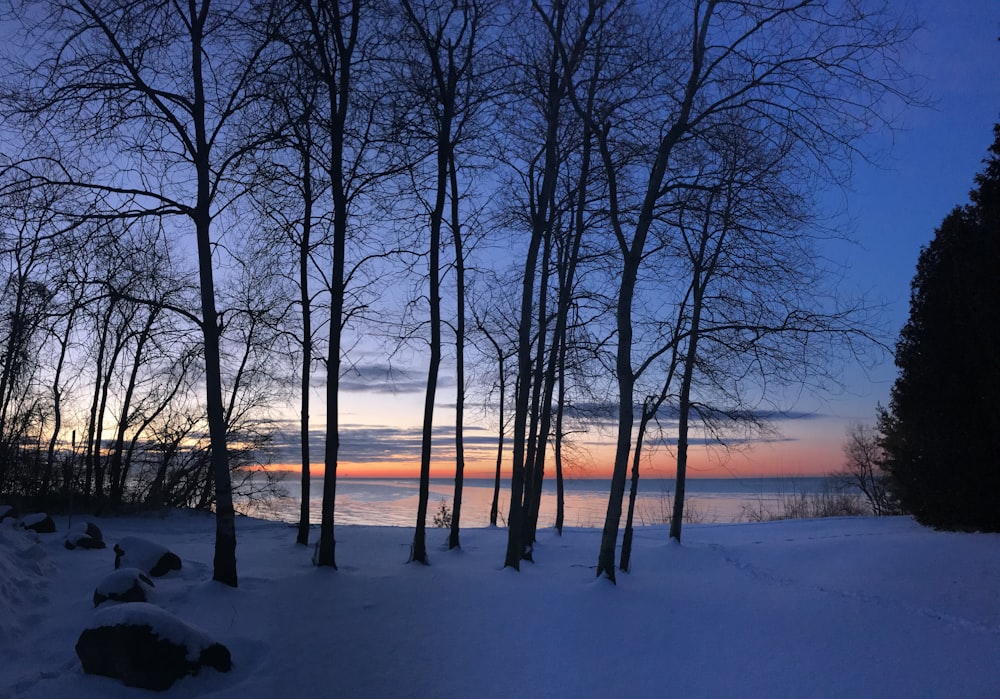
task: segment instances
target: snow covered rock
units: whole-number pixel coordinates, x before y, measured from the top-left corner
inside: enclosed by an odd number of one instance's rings
[[[115,570],[124,567],[136,567],[156,577],[162,576],[171,570],[180,570],[182,565],[179,557],[161,544],[137,537],[124,537],[113,547],[116,555],[115,564]]]
[[[94,607],[108,600],[134,603],[148,601],[148,591],[155,587],[154,583],[144,572],[137,568],[122,568],[110,574],[100,581],[95,590],[93,598]]]
[[[8,518],[12,518],[16,519],[18,514],[15,508],[9,505],[0,505],[0,522]]]
[[[188,624],[163,609],[147,603],[138,603],[105,608],[96,613],[93,621],[81,634],[75,648],[86,673],[119,678],[128,686],[157,690],[166,690],[184,676],[197,674],[202,667],[211,667],[221,672],[228,672],[231,667],[231,654],[225,646],[215,641],[203,631]]]
[[[65,547],[69,550],[73,550],[77,548],[88,549],[102,549],[106,548],[101,531],[96,525],[91,522],[87,522],[84,530],[79,530],[71,532],[66,536]]]
[[[21,527],[40,533],[52,533],[56,531],[56,526],[54,521],[50,516],[45,513],[38,513],[27,515],[21,519]]]
[[[88,536],[83,532],[72,532],[66,536],[65,544],[65,548],[69,550],[80,549],[103,549],[107,547],[103,540],[93,538]]]

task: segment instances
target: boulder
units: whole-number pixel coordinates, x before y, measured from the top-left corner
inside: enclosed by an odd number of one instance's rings
[[[184,676],[197,674],[202,667],[210,667],[224,673],[231,669],[231,654],[225,646],[215,641],[203,631],[187,624],[168,612],[151,604],[137,603],[100,609],[95,615],[94,620],[81,634],[75,648],[85,672],[121,679],[128,686],[162,691],[167,689]]]
[[[139,537],[124,537],[114,547],[115,557],[115,570],[124,567],[136,567],[153,576],[158,577],[163,576],[171,570],[180,570],[182,566],[181,560],[178,556],[162,545]]]
[[[80,549],[86,549],[90,550],[107,548],[105,542],[91,538],[82,532],[72,532],[66,536],[65,544],[65,548],[69,550]]]
[[[91,521],[86,522],[84,533],[89,537],[95,540],[103,542],[103,535],[99,527]]]
[[[67,535],[65,543],[65,548],[69,550],[79,549],[104,549],[106,546],[99,528],[91,522],[87,522],[84,530],[79,530],[71,532]]]
[[[21,526],[26,529],[40,533],[52,533],[56,531],[56,526],[54,521],[50,516],[45,513],[37,513],[24,516],[21,521]]]
[[[147,602],[149,595],[149,591],[155,586],[151,579],[142,571],[136,568],[124,568],[115,571],[107,576],[98,583],[93,596],[93,604],[97,606],[108,600],[128,603]]]

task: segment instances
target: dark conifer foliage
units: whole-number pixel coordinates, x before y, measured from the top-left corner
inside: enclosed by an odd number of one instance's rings
[[[1000,125],[997,125],[984,172],[977,176],[970,204],[952,211],[937,230],[933,240],[922,250],[912,285],[910,317],[901,334],[895,357],[900,373],[893,388],[888,409],[881,412],[880,421],[890,470],[904,506],[924,524],[946,528],[1000,531],[1000,470],[996,465],[1000,448],[1000,271]]]

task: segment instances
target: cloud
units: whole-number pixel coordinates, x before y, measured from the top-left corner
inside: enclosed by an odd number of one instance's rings
[[[723,419],[727,417],[739,420],[749,420],[761,422],[775,422],[787,420],[797,420],[808,421],[826,418],[830,416],[821,412],[784,411],[769,409],[758,409],[707,408],[692,406],[693,419],[698,420],[705,416]],[[583,402],[567,406],[564,412],[565,416],[587,423],[598,425],[617,424],[618,403]],[[679,411],[676,405],[664,404],[658,411],[657,418],[661,424],[668,422],[676,422],[679,417]],[[636,422],[641,417],[643,405],[637,403],[633,407]]]
[[[419,464],[422,444],[422,435],[419,427],[401,427],[345,424],[340,427],[339,436],[338,460],[345,463],[374,463],[383,462]],[[273,462],[278,463],[298,463],[301,459],[301,443],[296,429],[292,421],[286,421],[273,440]],[[463,431],[463,441],[466,455],[469,460],[495,455],[497,437],[491,430],[477,426],[466,426]],[[432,436],[435,460],[454,456],[455,433],[454,426],[441,425],[434,428]],[[310,462],[323,463],[326,444],[325,430],[312,429],[309,436],[310,444]]]
[[[723,437],[719,439],[700,437],[689,437],[688,442],[689,446],[717,446],[721,445],[732,446],[762,444],[793,443],[799,441],[797,438],[777,436],[759,436],[757,437]],[[660,437],[646,440],[645,446],[665,446],[672,449],[677,446],[677,437]]]
[[[427,374],[418,370],[403,368],[385,363],[357,363],[349,366],[340,378],[340,387],[343,391],[387,394],[418,393],[426,391]],[[446,375],[439,377],[438,389],[455,385],[454,379]]]

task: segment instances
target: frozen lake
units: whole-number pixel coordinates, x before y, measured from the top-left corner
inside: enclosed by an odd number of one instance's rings
[[[764,507],[777,511],[782,500],[806,493],[821,492],[829,483],[829,479],[812,477],[689,479],[687,483],[686,518],[695,523],[727,523],[747,520],[747,511]],[[335,518],[338,524],[413,526],[417,509],[418,479],[366,479],[338,478]],[[599,527],[603,525],[608,499],[609,479],[566,479],[565,484],[565,527]],[[635,519],[637,525],[663,524],[671,511],[675,483],[673,479],[641,479]],[[463,494],[462,527],[488,527],[494,484],[492,479],[465,479]],[[257,516],[285,522],[298,522],[300,502],[298,474],[288,474],[283,483],[289,494],[255,510]],[[454,488],[453,479],[431,479],[428,512],[428,525],[443,501],[451,508]],[[554,525],[556,510],[555,481],[545,480],[538,526],[549,527]],[[320,523],[323,480],[315,477],[311,483],[310,518],[313,523]],[[500,491],[500,525],[506,517],[509,507],[509,480],[503,479]],[[623,509],[628,506],[628,482]]]

